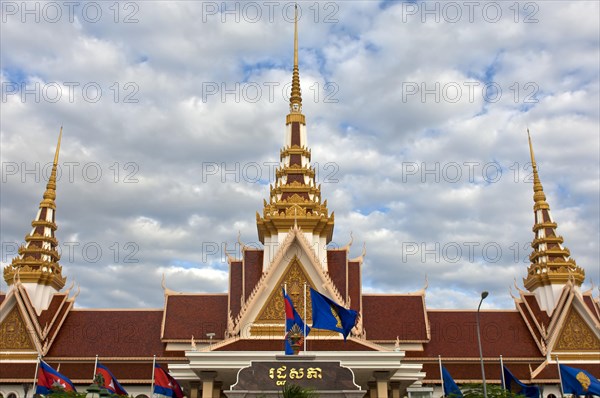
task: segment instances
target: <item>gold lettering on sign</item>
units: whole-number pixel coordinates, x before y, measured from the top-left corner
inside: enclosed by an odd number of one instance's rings
[[[4,349],[8,350],[13,349],[35,349],[29,337],[28,331],[20,315],[16,305],[6,317],[0,326],[0,349]]]
[[[565,320],[564,325],[556,345],[555,350],[572,351],[596,351],[600,350],[600,341],[595,335],[588,325],[581,316],[575,309],[571,308],[569,313]]]
[[[292,368],[290,371],[290,379],[302,379],[304,376],[304,370],[303,368],[295,369],[297,368]]]
[[[307,369],[307,378],[309,379],[313,378],[314,379],[322,379],[322,369],[318,367],[315,368],[311,367]]]

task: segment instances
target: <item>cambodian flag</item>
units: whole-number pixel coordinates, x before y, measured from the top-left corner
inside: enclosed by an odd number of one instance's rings
[[[155,366],[154,379],[154,394],[164,397],[177,398],[183,398],[184,394],[178,382],[167,372],[160,367],[157,363]]]
[[[289,333],[292,328],[297,325],[302,333],[308,335],[310,331],[310,328],[304,324],[304,322],[298,313],[295,309],[293,303],[291,299],[286,293],[284,289],[282,289],[284,300],[286,320],[286,333]],[[285,345],[285,355],[293,355],[294,351],[291,345],[287,335],[286,334]],[[306,336],[303,336],[304,339]]]
[[[40,361],[38,371],[36,390],[36,394],[45,395],[51,394],[53,388],[61,388],[65,391],[72,391],[77,392],[72,382],[65,376],[55,370],[43,361]]]
[[[104,385],[100,386],[106,389],[112,393],[112,394],[123,395],[127,396],[128,395],[127,391],[123,388],[107,367],[98,362],[96,370],[96,374],[102,375],[104,381]]]

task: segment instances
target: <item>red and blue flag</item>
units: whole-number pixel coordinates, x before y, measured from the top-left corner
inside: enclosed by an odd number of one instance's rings
[[[183,398],[184,395],[180,385],[171,375],[160,367],[160,365],[156,364],[154,374],[154,394],[165,397],[174,398]]]
[[[102,375],[104,382],[104,386],[99,386],[106,389],[113,394],[122,395],[128,396],[127,391],[122,387],[118,381],[110,371],[107,367],[98,362],[96,370],[96,374]]]
[[[76,392],[75,386],[73,384],[70,379],[55,370],[43,361],[40,361],[38,370],[36,390],[36,394],[45,395],[51,394],[53,389],[61,389],[65,391],[72,391]]]
[[[285,355],[294,355],[294,351],[291,345],[289,335],[290,332],[295,325],[297,325],[303,335],[302,338],[304,338],[308,335],[310,331],[309,327],[305,325],[304,321],[295,309],[293,303],[291,299],[287,294],[284,289],[282,289],[284,300],[285,311],[286,319],[286,327],[285,350]]]

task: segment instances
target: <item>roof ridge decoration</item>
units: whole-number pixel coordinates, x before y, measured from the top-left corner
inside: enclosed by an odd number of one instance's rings
[[[54,235],[57,228],[55,221],[57,176],[57,169],[63,128],[61,126],[56,147],[52,170],[35,219],[31,223],[33,229],[25,238],[25,244],[20,246],[18,251],[19,255],[12,260],[11,264],[4,268],[4,279],[9,286],[15,282],[15,276],[20,282],[42,285],[48,285],[59,291],[64,287],[66,280],[62,275],[62,268],[59,264],[60,256],[57,250],[58,242]]]
[[[533,197],[534,203],[533,209],[535,214],[533,230],[535,237],[531,244],[533,250],[529,258],[531,263],[527,271],[527,276],[524,280],[524,286],[530,291],[543,286],[566,284],[572,278],[576,286],[581,286],[585,278],[585,271],[577,265],[575,261],[570,257],[570,251],[562,245],[564,238],[556,233],[557,223],[553,221],[548,203],[539,176],[530,134],[527,129],[531,161],[533,172],[533,187],[534,193]]]
[[[294,240],[297,240],[301,247],[307,255],[313,268],[323,283],[322,284],[333,297],[331,298],[344,306],[348,306],[330,277],[323,269],[320,261],[312,246],[305,236],[300,227],[296,226],[295,228],[291,228],[280,246],[266,270],[262,274],[252,291],[241,307],[240,311],[235,320],[235,326],[232,331],[231,335],[238,335],[241,330],[242,320],[246,317],[249,310],[255,307],[256,301],[261,294],[266,288],[267,282],[272,276],[273,272],[277,269],[276,265],[282,261],[284,256]]]

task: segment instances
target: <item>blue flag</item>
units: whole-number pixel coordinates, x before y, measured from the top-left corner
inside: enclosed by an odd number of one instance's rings
[[[540,390],[538,386],[529,386],[523,383],[519,380],[504,366],[503,370],[505,385],[505,389],[513,393],[523,395],[529,398],[536,398],[540,397]]]
[[[290,333],[296,324],[302,336],[300,340],[295,341],[296,344],[302,345],[303,343],[305,329],[306,327],[306,335],[308,335],[310,331],[310,328],[304,324],[304,322],[298,313],[295,309],[293,303],[291,299],[283,289],[282,289],[284,300],[286,320],[285,355],[294,355],[294,351],[292,347],[292,341],[293,337]]]
[[[445,367],[442,366],[442,370],[443,388],[446,396],[455,396],[462,397],[463,395],[461,391],[450,374]]]
[[[358,317],[357,311],[346,309],[320,293],[311,288],[310,292],[312,303],[312,318],[313,322],[312,327],[315,328],[336,331],[343,334],[345,340],[355,325]]]
[[[564,394],[573,394],[577,396],[582,395],[595,395],[600,396],[600,381],[588,372],[581,369],[569,367],[561,364],[560,367],[560,373],[562,381],[562,386]]]

